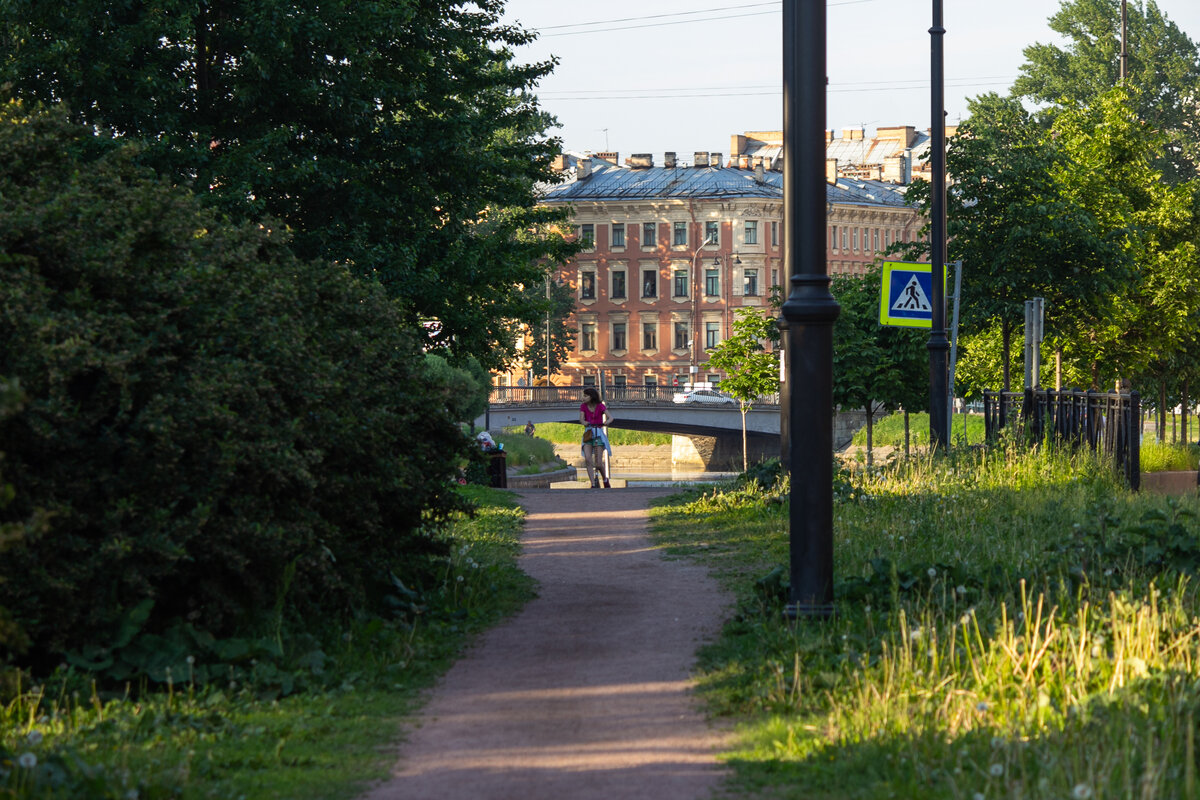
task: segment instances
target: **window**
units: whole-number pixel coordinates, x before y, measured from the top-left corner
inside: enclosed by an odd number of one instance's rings
[[[613,375],[613,387],[616,389],[624,389],[627,385],[627,376],[621,374]]]
[[[779,223],[776,221],[771,221],[771,246],[778,246],[779,242],[778,233],[778,229]]]
[[[687,223],[685,222],[677,221],[673,223],[673,245],[687,245]]]
[[[884,229],[884,244],[885,248],[891,245],[891,229]]]
[[[595,273],[590,271],[581,273],[581,284],[580,295],[581,299],[595,299]]]
[[[717,388],[720,382],[720,375],[715,373],[709,373],[707,376],[707,381],[711,384],[713,388]]]
[[[657,270],[653,269],[643,269],[642,292],[642,298],[653,298],[657,297],[657,283],[658,275]]]
[[[719,223],[715,221],[706,221],[705,226],[705,244],[717,244],[719,240]]]
[[[705,345],[706,349],[714,348],[719,344],[720,322],[705,322]]]
[[[612,350],[617,351],[621,351],[625,350],[627,345],[626,340],[626,323],[622,322],[617,322],[612,324]]]
[[[654,322],[642,322],[642,349],[649,351],[657,350],[657,324]]]
[[[651,222],[643,223],[642,230],[642,236],[641,247],[652,247],[656,246],[656,223]]]
[[[878,251],[880,243],[879,238],[879,229],[873,229],[873,250]]]
[[[749,245],[758,243],[758,222],[755,220],[748,220],[745,222],[744,233],[744,243]]]
[[[758,296],[758,269],[745,269],[743,275],[743,294],[746,296]]]
[[[831,246],[834,251],[839,250],[838,233],[838,227],[834,224],[831,228],[832,234],[831,239],[832,243]]]
[[[674,281],[673,296],[678,297],[686,297],[689,295],[688,278],[688,270],[679,269],[674,271]]]
[[[581,340],[580,351],[596,351],[596,322],[585,322],[581,324]]]
[[[705,293],[709,296],[716,296],[720,294],[719,268],[707,268],[705,274]]]
[[[612,284],[611,297],[614,299],[622,299],[626,298],[626,274],[624,270],[614,270],[611,274]]]
[[[590,249],[594,247],[595,239],[595,228],[594,224],[581,224],[579,237],[585,248]]]
[[[646,374],[644,377],[644,386],[648,388],[657,388],[657,376],[652,374]]]
[[[852,229],[852,249],[856,251],[859,249],[859,230],[857,227]]]
[[[596,386],[596,376],[589,374],[585,374],[582,379],[583,386]]]
[[[674,349],[679,350],[687,350],[690,346],[689,324],[686,322],[677,322],[674,323]]]
[[[611,247],[615,248],[620,247],[625,247],[625,227],[624,223],[613,223],[611,227]]]

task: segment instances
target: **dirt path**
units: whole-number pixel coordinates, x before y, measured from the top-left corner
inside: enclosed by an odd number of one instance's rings
[[[400,748],[400,761],[391,780],[367,795],[368,800],[625,800],[701,800],[714,794],[723,775],[714,755],[724,735],[703,719],[688,678],[698,644],[716,633],[728,602],[702,568],[680,561],[667,561],[649,547],[645,534],[647,503],[664,490],[626,489],[622,490],[524,490],[520,496],[528,512],[520,566],[540,582],[539,595],[519,615],[488,632],[448,673],[424,710],[421,723]]]

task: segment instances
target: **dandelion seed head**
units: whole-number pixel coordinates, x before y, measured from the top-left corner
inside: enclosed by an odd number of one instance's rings
[[[980,712],[985,712],[989,709],[988,703],[984,701],[980,701],[976,706],[976,710]],[[964,752],[965,755],[965,749]]]
[[[25,752],[20,755],[17,760],[17,765],[25,769],[33,769],[37,764],[37,758],[35,754],[31,752]]]
[[[456,581],[461,583],[464,579],[464,576],[460,575],[456,576]]]
[[[1005,746],[1005,740],[1002,738],[997,736],[992,738],[991,745],[993,749],[999,749]]]
[[[194,665],[196,659],[195,659],[194,655],[188,655],[186,658],[186,663],[189,665]]]
[[[959,595],[965,595],[966,591],[966,587],[962,585],[958,585],[955,589],[955,593]]]
[[[973,800],[985,800],[985,798],[983,794],[979,792],[977,792],[973,794]]]
[[[39,744],[43,741],[43,734],[35,729],[29,732],[26,737],[28,744],[35,746]]]
[[[998,763],[993,763],[989,768],[989,774],[994,777],[998,777],[1002,776],[1004,772],[1004,768],[1002,764]]]
[[[1092,796],[1092,789],[1088,784],[1080,783],[1075,786],[1072,791],[1072,797],[1076,800],[1086,800]]]
[[[936,568],[930,567],[927,571],[928,576],[931,578],[936,578],[937,574]]]

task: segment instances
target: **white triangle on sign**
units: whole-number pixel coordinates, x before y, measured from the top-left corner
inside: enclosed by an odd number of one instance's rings
[[[926,312],[931,311],[931,305],[916,276],[913,275],[891,308],[891,311]]]

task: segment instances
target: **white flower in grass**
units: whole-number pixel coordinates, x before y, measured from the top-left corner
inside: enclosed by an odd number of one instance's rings
[[[936,568],[930,567],[927,571],[928,576],[932,579],[932,578],[936,578],[937,574]]]
[[[1002,776],[1004,772],[1004,768],[1002,764],[998,763],[993,763],[989,768],[989,774],[994,777],[998,777]]]
[[[31,752],[25,752],[18,757],[17,762],[19,766],[25,769],[33,769],[38,764],[36,755]]]
[[[991,745],[993,749],[999,749],[1005,746],[1005,740],[1002,738],[997,736],[992,738]]]
[[[986,701],[980,701],[976,706],[976,710],[980,712],[987,712],[989,707]]]
[[[139,796],[139,791],[135,788],[127,791],[125,795],[125,800],[138,800]]]
[[[913,641],[919,641],[923,635],[923,630],[919,627],[914,627],[910,632],[910,639]]]
[[[1075,786],[1072,791],[1072,797],[1076,800],[1086,800],[1092,796],[1092,789],[1088,784],[1080,783]]]
[[[26,738],[28,743],[33,746],[36,746],[42,742],[43,738],[43,734],[39,731],[35,729],[28,733]]]
[[[189,665],[194,665],[196,658],[192,655],[188,655],[186,659],[186,663]]]
[[[960,596],[965,595],[966,591],[966,587],[962,585],[958,585],[955,589],[955,593]]]
[[[456,579],[457,582],[462,582],[464,579],[465,578],[461,575],[458,575]]]
[[[985,800],[985,796],[981,793],[980,792],[976,792],[973,796],[973,800]]]

